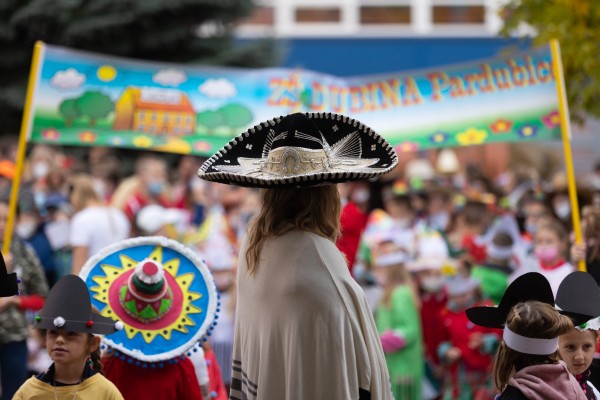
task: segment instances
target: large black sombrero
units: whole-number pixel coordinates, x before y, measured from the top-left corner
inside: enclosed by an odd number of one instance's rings
[[[520,276],[510,284],[497,307],[487,307],[483,306],[468,308],[466,312],[468,319],[475,324],[485,327],[503,329],[510,310],[518,303],[529,301],[538,301],[554,306],[554,296],[550,285],[548,281],[542,274],[535,272],[530,272]]]
[[[366,179],[387,173],[397,165],[398,159],[396,153],[387,141],[367,126],[354,119],[334,113],[296,113],[270,120],[257,125],[232,140],[204,163],[198,172],[199,177],[205,180],[241,186],[271,188],[311,186]]]
[[[590,320],[600,316],[600,289],[595,280],[588,272],[576,271],[565,277],[559,286],[556,297],[556,308],[559,309],[560,313],[571,318],[575,325],[580,325]]]

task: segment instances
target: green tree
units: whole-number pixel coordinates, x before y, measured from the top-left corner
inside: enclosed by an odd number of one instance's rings
[[[114,109],[114,104],[108,95],[97,91],[87,91],[80,97],[75,100],[76,104],[75,104],[81,115],[89,117],[90,121],[90,126],[94,127],[97,119],[107,117]]]
[[[223,116],[224,120],[224,125],[234,130],[245,127],[253,121],[253,115],[250,109],[241,104],[231,103],[233,104],[228,104],[222,107],[218,110]]]
[[[276,60],[275,42],[271,40],[252,42],[235,41],[232,34],[237,21],[250,15],[254,7],[252,0],[172,0],[166,1],[144,0],[1,0],[0,5],[0,48],[3,55],[0,59],[0,132],[18,132],[34,43],[37,39],[51,44],[139,59],[188,63],[257,67],[273,65]]]
[[[533,40],[535,44],[546,44],[552,39],[558,39],[561,49],[564,73],[571,116],[575,121],[582,121],[586,113],[600,118],[600,59],[598,55],[600,50],[600,2],[593,0],[558,0],[554,1],[538,0],[512,0],[501,10],[505,21],[503,33],[507,35],[518,33],[525,24],[533,28],[536,34]]]
[[[59,111],[64,117],[66,122],[66,126],[69,127],[71,126],[73,120],[81,116],[80,110],[78,108],[76,104],[76,99],[65,99],[59,106]]]
[[[224,124],[224,117],[222,113],[215,111],[211,110],[207,110],[197,114],[197,120],[198,124],[206,128],[210,135],[214,129]]]

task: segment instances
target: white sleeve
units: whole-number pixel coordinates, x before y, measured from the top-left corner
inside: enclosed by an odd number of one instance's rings
[[[594,394],[596,400],[600,400],[600,393],[588,379],[587,384],[592,390]]]
[[[83,219],[81,214],[77,214],[72,217],[70,228],[70,243],[73,247],[77,246],[88,247],[90,244],[90,227],[87,222]]]
[[[207,366],[206,361],[204,357],[204,352],[201,347],[197,347],[194,349],[198,351],[192,351],[189,357],[193,364],[196,374],[197,379],[200,386],[203,386],[209,383],[209,379]]]

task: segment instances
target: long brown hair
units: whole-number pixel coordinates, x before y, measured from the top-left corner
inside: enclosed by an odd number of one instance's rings
[[[383,292],[381,301],[384,306],[388,308],[391,306],[392,295],[395,289],[400,285],[406,285],[410,288],[415,308],[420,308],[420,302],[415,285],[410,273],[407,270],[404,264],[400,263],[385,267],[387,274],[387,279],[383,288]]]
[[[582,214],[583,214],[584,237],[587,239],[594,239],[595,241],[590,250],[589,257],[590,262],[600,259],[600,206],[596,204],[593,205],[584,207]]]
[[[245,255],[249,274],[252,275],[256,272],[262,247],[267,238],[282,235],[294,229],[311,232],[336,242],[340,234],[340,221],[341,205],[339,194],[335,185],[327,185],[307,188],[261,189],[260,194],[262,202],[261,207],[249,225],[247,250]]]
[[[92,176],[87,174],[78,174],[71,179],[71,188],[70,199],[75,212],[80,211],[92,203],[102,204],[102,200],[100,196],[95,190]]]
[[[552,339],[569,332],[573,327],[572,321],[567,317],[560,314],[551,306],[545,303],[534,301],[528,301],[514,306],[508,314],[506,325],[512,332],[529,338]],[[511,376],[517,371],[528,366],[544,364],[553,364],[558,362],[557,352],[549,355],[531,355],[518,352],[508,347],[502,342],[495,357],[493,371],[493,378],[495,386],[501,391],[505,389]]]

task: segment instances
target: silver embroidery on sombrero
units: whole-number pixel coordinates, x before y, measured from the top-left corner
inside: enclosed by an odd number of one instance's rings
[[[299,176],[318,173],[372,172],[379,169],[370,167],[378,162],[379,158],[364,159],[360,158],[362,154],[362,146],[360,134],[356,131],[345,136],[333,145],[329,145],[323,136],[319,139],[298,131],[294,132],[294,136],[319,142],[323,148],[318,150],[298,147],[280,147],[271,151],[272,143],[287,136],[287,131],[274,138],[271,130],[268,135],[263,149],[266,159],[239,157],[237,160],[239,165],[225,166],[214,166],[220,171],[260,178],[267,178]]]

